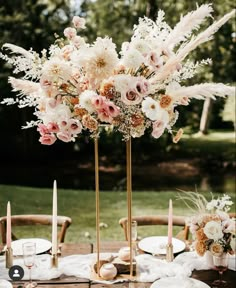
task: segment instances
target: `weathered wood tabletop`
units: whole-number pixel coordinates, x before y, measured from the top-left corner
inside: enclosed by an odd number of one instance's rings
[[[61,276],[60,278],[47,281],[38,281],[38,288],[90,288],[103,288],[107,287],[124,288],[149,288],[152,283],[120,283],[109,285],[111,284],[102,284],[94,283],[86,279],[75,277],[71,277]],[[96,252],[96,246],[92,244],[82,243],[72,244],[74,243],[63,243],[61,250],[61,257],[66,256],[74,254],[87,254],[91,253]],[[218,272],[213,270],[202,270],[198,271],[194,270],[192,274],[193,278],[203,281],[211,287],[211,283],[218,277]],[[101,242],[100,247],[100,252],[118,252],[119,249],[124,246],[127,246],[127,242],[123,241],[112,241],[108,242]],[[231,270],[227,270],[222,277],[228,282],[228,287],[231,288],[235,287],[236,277],[236,272]],[[22,280],[21,282],[13,282],[13,287],[16,288],[23,284]]]

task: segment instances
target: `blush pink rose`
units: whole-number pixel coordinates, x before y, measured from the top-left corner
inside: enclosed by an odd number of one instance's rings
[[[113,102],[109,101],[106,103],[108,112],[113,118],[118,116],[120,112],[119,108],[113,103]]]
[[[54,134],[45,134],[43,135],[39,138],[39,142],[41,142],[41,144],[46,145],[50,145],[54,144],[54,143],[57,139]]]
[[[157,139],[164,133],[165,127],[164,122],[159,120],[158,120],[154,122],[153,125],[153,130],[151,135],[156,139]]]
[[[101,121],[109,123],[111,123],[113,119],[110,114],[109,111],[105,105],[103,108],[98,110],[98,117]]]
[[[136,91],[135,90],[137,89],[132,89],[128,91],[127,92],[122,94],[121,97],[122,102],[126,104],[127,105],[134,105],[139,104],[142,100],[143,99],[142,95],[141,95]]]
[[[51,132],[55,133],[59,132],[59,127],[57,123],[49,122],[51,123],[48,123],[47,127],[49,132]]]
[[[64,31],[64,36],[70,40],[71,40],[76,36],[77,32],[75,28],[67,27],[69,28],[65,28]]]
[[[49,132],[49,131],[46,125],[42,124],[39,124],[37,130],[40,134],[41,135],[48,134]]]
[[[85,19],[78,16],[74,16],[72,20],[72,22],[75,28],[85,29],[86,28],[85,25],[85,21],[86,23]]]
[[[93,97],[91,101],[95,108],[98,109],[102,109],[104,107],[106,98],[102,96],[96,96],[94,97]]]
[[[71,134],[67,132],[58,132],[57,134],[57,138],[64,142],[70,142],[72,139]]]
[[[81,133],[82,129],[82,125],[79,120],[74,119],[70,119],[70,120],[68,124],[69,132],[72,134],[77,134]]]
[[[146,95],[149,89],[149,84],[147,80],[142,77],[139,78],[141,79],[138,79],[136,86],[136,91],[137,89],[138,93],[140,93],[144,95]]]

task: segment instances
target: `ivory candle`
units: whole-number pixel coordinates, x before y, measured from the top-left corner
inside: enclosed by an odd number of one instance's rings
[[[58,254],[57,253],[57,184],[56,180],[54,180],[53,187],[53,202],[52,224],[52,255]]]
[[[6,240],[7,248],[11,248],[11,206],[9,201],[7,204],[7,225],[6,229],[7,227]]]
[[[172,201],[170,198],[169,203],[169,208],[168,223],[168,244],[172,244],[172,237],[173,221],[173,212]]]

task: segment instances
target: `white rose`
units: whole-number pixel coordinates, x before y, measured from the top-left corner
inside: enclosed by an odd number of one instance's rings
[[[220,223],[218,222],[213,221],[209,221],[205,226],[203,229],[204,233],[209,239],[214,239],[212,240],[216,241],[222,238],[223,236],[222,228]]]

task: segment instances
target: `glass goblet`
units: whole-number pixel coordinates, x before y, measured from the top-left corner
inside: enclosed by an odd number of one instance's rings
[[[134,256],[136,256],[138,251],[137,250],[137,236],[138,238],[137,231],[137,225],[138,227],[137,221],[133,220],[132,219],[131,226],[131,230],[132,244],[134,252]]]
[[[26,242],[24,243],[23,244],[23,254],[24,264],[29,270],[29,283],[25,283],[24,287],[28,288],[32,288],[37,286],[37,283],[33,282],[32,281],[31,274],[31,270],[34,265],[35,265],[36,247],[36,243],[32,242]]]
[[[133,220],[132,219],[131,226],[131,232],[132,236],[131,234],[132,240],[132,242],[136,242],[137,238],[137,221]]]
[[[223,274],[228,268],[228,254],[226,253],[224,253],[220,256],[214,256],[213,254],[213,259],[214,269],[218,271],[219,275],[219,278],[220,279],[216,280],[212,283],[213,287],[228,287],[227,283],[226,281],[222,279]]]

